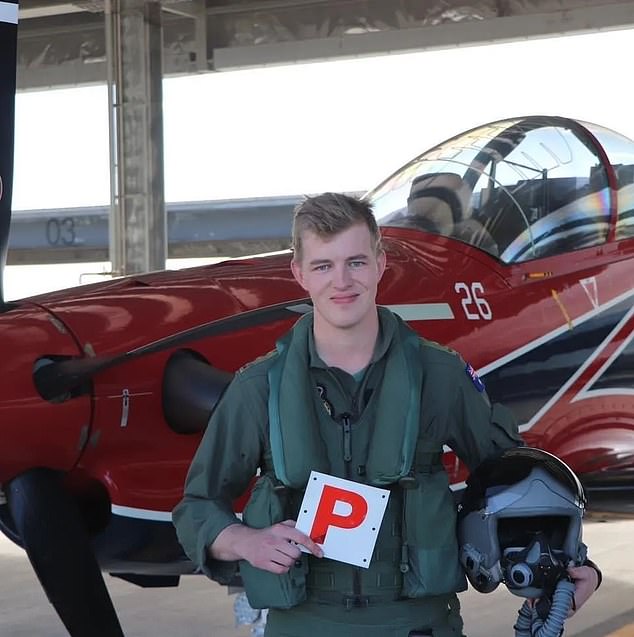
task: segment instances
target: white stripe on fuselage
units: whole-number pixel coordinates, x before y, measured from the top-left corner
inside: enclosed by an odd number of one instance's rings
[[[0,2],[0,22],[16,24],[18,23],[18,5],[13,3],[5,2]]]
[[[620,395],[634,395],[634,389],[620,388],[591,389],[594,384],[605,372],[630,344],[634,338],[634,330],[616,349],[580,391],[570,402],[573,402],[595,396]],[[631,318],[634,313],[634,305],[631,309],[617,325],[603,343],[609,343],[620,330]]]
[[[428,303],[424,304],[413,304],[391,305],[385,306],[405,321],[442,320],[448,320],[456,318],[455,317],[449,303]]]
[[[455,318],[453,311],[448,303],[423,303],[421,304],[406,304],[386,305],[384,306],[396,314],[405,321],[444,320],[450,320]],[[292,305],[288,305],[286,309],[301,314],[305,314],[313,310],[313,306],[307,303]]]
[[[155,521],[172,522],[172,516],[171,511],[160,511],[143,509],[118,505],[112,504],[111,509],[113,514],[124,517]]]

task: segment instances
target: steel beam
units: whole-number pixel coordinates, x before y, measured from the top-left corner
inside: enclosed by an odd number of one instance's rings
[[[404,0],[235,0],[220,2],[207,0],[162,1],[164,38],[163,63],[165,74],[182,74],[256,66],[446,48],[634,27],[634,3],[630,0],[470,0],[430,0],[424,3]],[[53,15],[20,21],[18,87],[24,89],[86,84],[105,81],[106,74],[103,20],[93,11],[100,3],[67,3],[21,0],[21,11],[50,11]],[[89,4],[94,9],[61,15],[55,13],[70,5],[75,10]]]
[[[275,197],[174,203],[166,205],[168,232],[168,257],[173,258],[212,257],[237,257],[289,248],[293,207],[302,200],[301,196]],[[13,213],[7,264],[14,265],[105,261],[109,261],[109,209],[106,205],[96,207],[22,211]]]
[[[109,96],[111,167],[111,236],[110,259],[115,273],[125,275],[164,269],[167,254],[166,223],[164,196],[162,90],[162,50],[161,5],[159,1],[135,0],[109,0],[106,9],[106,23],[108,36]]]
[[[500,43],[504,42],[589,33],[605,30],[627,29],[634,27],[634,2],[629,1],[615,4],[568,8],[564,10],[501,16],[477,20],[469,20],[417,26],[414,21],[399,28],[356,33],[344,33],[335,36],[240,46],[229,46],[214,49],[212,56],[214,69],[218,71],[249,68],[281,64],[300,63],[399,53],[407,53]]]

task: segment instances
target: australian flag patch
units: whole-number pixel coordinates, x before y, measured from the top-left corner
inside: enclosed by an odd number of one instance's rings
[[[472,381],[474,385],[479,392],[484,392],[485,388],[484,382],[480,379],[475,370],[471,365],[467,363],[465,369],[467,374]]]

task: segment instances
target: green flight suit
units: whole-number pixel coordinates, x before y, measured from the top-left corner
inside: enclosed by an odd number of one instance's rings
[[[403,564],[405,517],[401,515],[406,490],[394,484],[370,567],[364,569],[303,555],[300,584],[306,589],[299,605],[270,610],[266,635],[273,637],[318,637],[328,630],[333,637],[406,637],[412,629],[433,629],[435,637],[461,636],[461,625],[455,592],[465,588],[457,560],[454,511],[445,472],[439,469],[439,459],[415,475],[423,492],[419,507],[434,510],[417,544],[432,544],[429,555],[411,568]],[[259,502],[247,504],[245,519],[264,519],[250,508],[262,510],[262,490],[278,482],[272,474],[271,445],[269,441],[269,375],[280,353],[274,352],[239,370],[215,411],[188,473],[183,501],[173,511],[178,537],[188,555],[209,577],[224,583],[236,572],[237,564],[211,560],[206,549],[226,526],[240,522],[232,511],[232,501],[244,492],[257,469],[261,470]],[[520,443],[516,428],[498,406],[491,407],[485,394],[479,391],[459,355],[421,338],[420,428],[416,456],[421,448],[440,451],[447,443],[471,469],[498,450]],[[358,378],[326,365],[317,355],[312,335],[311,316],[301,319],[293,332],[306,329],[306,357],[317,417],[315,426],[324,442],[330,474],[365,482],[365,463],[371,447],[371,427],[365,417],[373,397],[387,381],[383,376],[400,329],[409,330],[387,310],[379,308],[380,333],[370,365]],[[302,492],[292,490],[284,508],[291,502],[291,510],[275,512],[266,524],[295,516]],[[274,585],[276,577],[245,564],[241,565],[245,579],[255,570]],[[406,512],[409,526],[417,527],[418,510]],[[433,543],[442,541],[448,549],[435,553]],[[264,499],[265,517],[275,506]],[[348,418],[347,434],[342,424],[342,415]],[[434,591],[434,579],[446,585]],[[250,599],[259,593],[247,588]],[[270,586],[262,584],[264,599]]]

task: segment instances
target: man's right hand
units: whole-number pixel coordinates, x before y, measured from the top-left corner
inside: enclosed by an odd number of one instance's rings
[[[209,552],[213,558],[223,560],[232,560],[243,559],[249,562],[252,566],[277,574],[285,574],[301,556],[301,551],[297,545],[301,544],[315,556],[320,558],[324,556],[321,547],[303,533],[295,528],[295,520],[287,520],[263,529],[254,529],[240,524],[232,525],[224,529],[209,548]]]

